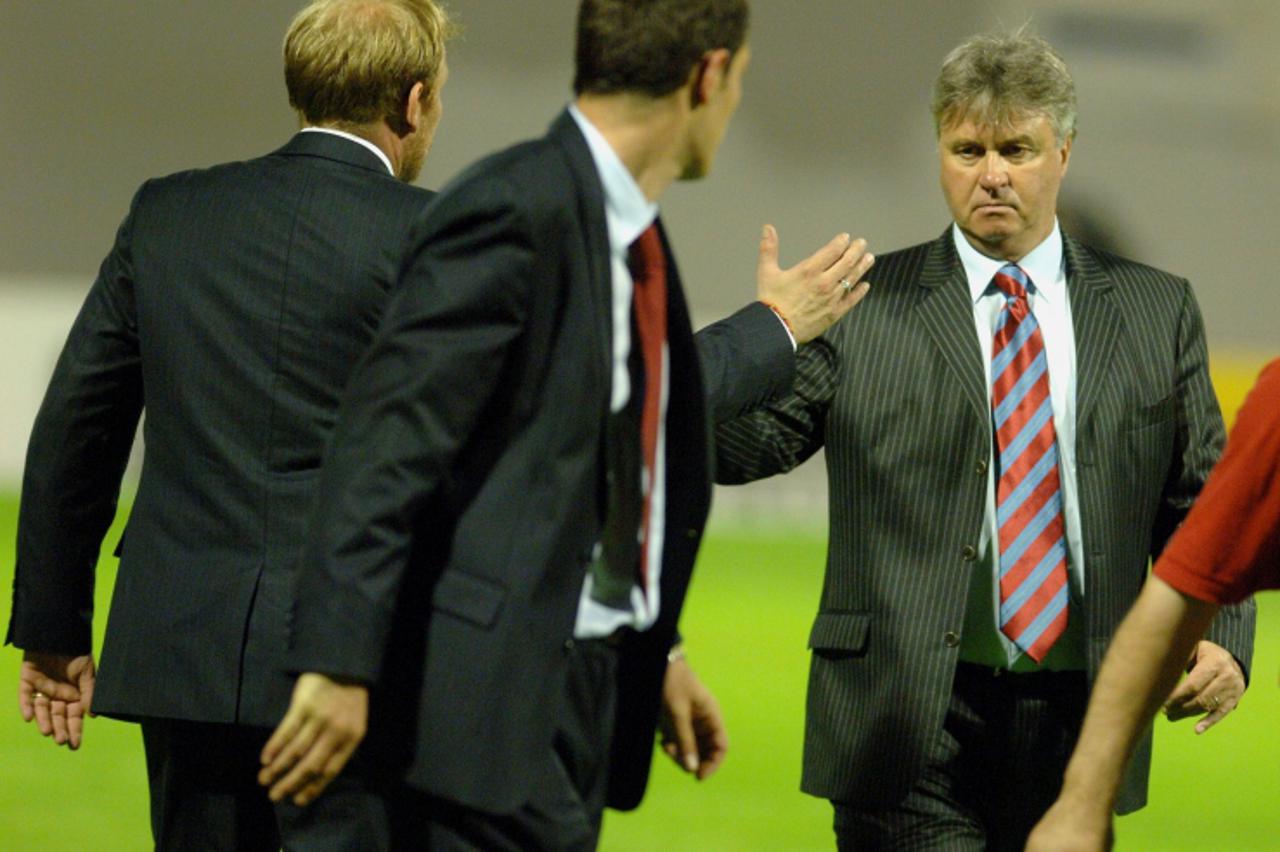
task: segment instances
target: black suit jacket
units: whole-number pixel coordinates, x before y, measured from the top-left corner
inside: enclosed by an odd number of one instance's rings
[[[11,642],[25,648],[76,654],[89,652],[93,580],[101,539],[114,514],[122,471],[143,409],[145,453],[139,488],[127,528],[94,699],[96,713],[274,725],[286,708],[292,681],[281,669],[292,575],[318,481],[318,465],[350,370],[371,339],[397,271],[408,226],[432,194],[396,181],[371,151],[332,134],[302,133],[267,157],[151,180],[140,189],[68,338],[32,432],[22,490]]]
[[[812,631],[803,788],[816,795],[870,807],[899,801],[919,775],[944,721],[957,659],[975,547],[983,519],[992,446],[990,405],[968,286],[949,230],[936,240],[878,258],[871,293],[817,345],[801,351],[794,395],[718,429],[718,481],[741,482],[789,469],[824,445],[829,476],[830,543],[821,606]],[[1141,589],[1149,563],[1189,508],[1220,451],[1224,429],[1208,375],[1202,322],[1188,282],[1147,266],[1090,249],[1067,236],[1064,247],[1077,354],[1076,455],[1086,578],[1084,603],[1088,674],[1093,678],[1113,631]],[[1208,637],[1230,650],[1249,672],[1255,614],[1251,603],[1221,613]],[[1122,813],[1145,803],[1150,738],[1138,750],[1118,804]]]
[[[417,225],[400,283],[372,349],[357,371],[327,458],[319,505],[300,579],[292,655],[294,668],[355,678],[374,685],[365,757],[419,788],[487,811],[509,812],[529,800],[534,768],[549,755],[564,686],[565,654],[592,551],[601,534],[605,474],[602,450],[611,383],[610,266],[602,189],[589,150],[573,119],[565,113],[544,137],[481,160],[447,187]],[[668,260],[670,380],[666,461],[667,497],[660,622],[623,649],[611,803],[619,807],[638,803],[652,755],[662,675],[710,499],[709,390],[717,412],[739,414],[790,384],[795,360],[784,330],[768,309],[757,303],[693,339],[675,264]]]

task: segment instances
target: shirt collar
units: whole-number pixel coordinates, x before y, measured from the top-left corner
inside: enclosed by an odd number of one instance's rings
[[[1065,297],[1065,276],[1063,272],[1063,241],[1057,218],[1049,235],[1037,246],[1016,264],[1024,270],[1032,284],[1032,290],[1037,296],[1051,302],[1057,302]],[[975,249],[953,222],[952,234],[958,255],[966,274],[972,299],[975,303],[987,292],[996,273],[1007,261],[986,256]]]
[[[301,132],[307,132],[324,133],[341,137],[361,145],[374,153],[385,166],[389,174],[395,178],[395,173],[389,158],[380,148],[362,137],[343,131],[326,127],[309,126],[301,128]]]
[[[606,219],[612,250],[623,252],[652,224],[658,213],[658,204],[649,202],[631,174],[605,138],[574,104],[570,104],[568,110],[584,136],[601,181],[604,195]]]

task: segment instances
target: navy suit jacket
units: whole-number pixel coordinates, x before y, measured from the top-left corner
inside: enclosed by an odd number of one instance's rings
[[[299,133],[282,148],[264,157],[151,180],[139,190],[68,337],[32,432],[22,490],[13,614],[7,639],[22,648],[70,654],[90,652],[94,572],[102,539],[115,511],[121,477],[143,410],[145,453],[138,493],[129,518],[93,703],[97,713],[275,725],[286,708],[292,681],[282,667],[293,573],[318,482],[318,468],[350,370],[371,339],[399,267],[408,227],[433,194],[395,180],[372,151],[329,133]]]
[[[530,799],[535,768],[549,753],[565,686],[566,655],[585,574],[601,534],[606,472],[602,452],[611,381],[610,268],[602,189],[588,147],[573,119],[564,113],[546,136],[493,155],[461,174],[422,217],[378,338],[356,373],[327,457],[318,510],[306,550],[294,619],[292,666],[372,683],[371,719],[363,754],[420,789],[491,812],[510,812]],[[786,333],[768,309],[758,303],[702,332],[696,344],[668,245],[669,397],[666,462],[667,498],[659,622],[622,648],[610,803],[621,808],[639,803],[653,751],[663,671],[709,505],[711,462],[709,409],[726,418],[750,409],[790,384],[795,360]]]

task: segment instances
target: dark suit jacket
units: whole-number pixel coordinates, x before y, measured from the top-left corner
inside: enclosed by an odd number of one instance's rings
[[[830,496],[830,546],[821,606],[812,630],[803,789],[816,795],[872,806],[896,802],[918,777],[943,721],[950,695],[971,575],[971,555],[982,524],[992,446],[990,409],[967,283],[949,229],[939,240],[878,257],[871,294],[818,345],[801,351],[794,395],[718,429],[718,482],[744,482],[789,469],[825,444]],[[1136,598],[1149,564],[1189,507],[1220,451],[1224,429],[1208,375],[1201,319],[1188,282],[1140,264],[1090,249],[1068,237],[1064,247],[1077,352],[1076,457],[1087,577],[1084,607],[1089,678],[1093,677],[1116,625]],[[1249,671],[1254,621],[1252,603],[1220,615],[1209,637],[1232,652]],[[1150,754],[1149,737],[1134,760],[1119,805],[1123,813],[1143,805]]]
[[[564,687],[565,654],[593,547],[600,538],[605,488],[602,447],[611,383],[610,268],[602,189],[586,142],[566,113],[545,137],[488,157],[459,176],[418,223],[401,280],[375,344],[356,374],[327,458],[319,506],[297,593],[292,659],[295,668],[355,678],[373,685],[369,734],[362,748],[365,757],[422,790],[488,811],[509,812],[529,800],[534,770],[549,755]],[[611,804],[633,807],[643,790],[653,749],[663,671],[710,499],[708,391],[715,411],[737,415],[790,384],[795,362],[785,331],[766,307],[757,304],[704,332],[695,346],[675,264],[668,260],[669,398],[666,464],[667,498],[659,623],[623,648]],[[706,358],[706,388],[698,351]]]
[[[24,648],[77,654],[89,652],[94,570],[102,538],[114,514],[121,475],[144,407],[145,461],[122,552],[93,706],[101,714],[275,725],[286,708],[292,681],[281,669],[292,574],[317,485],[319,461],[352,366],[371,339],[397,271],[408,227],[432,194],[394,180],[374,154],[353,142],[328,134],[301,133],[269,156],[150,181],[140,189],[68,338],[34,427],[23,481],[11,641]]]

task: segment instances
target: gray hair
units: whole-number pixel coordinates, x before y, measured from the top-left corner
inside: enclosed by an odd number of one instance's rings
[[[1041,115],[1048,119],[1054,130],[1058,146],[1075,137],[1077,109],[1074,83],[1064,61],[1043,38],[1020,31],[1011,34],[973,36],[951,51],[944,61],[933,89],[931,108],[936,131],[940,134],[943,127],[967,119],[1004,127],[1030,116]]]

